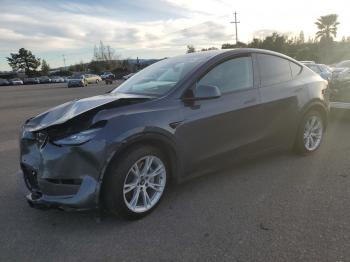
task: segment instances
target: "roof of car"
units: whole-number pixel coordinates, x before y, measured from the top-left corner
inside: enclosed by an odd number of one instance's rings
[[[234,54],[253,53],[257,53],[268,54],[283,57],[287,59],[292,60],[298,63],[301,63],[292,58],[280,53],[264,49],[248,48],[236,48],[234,49],[230,49],[212,50],[197,52],[187,54],[179,56],[177,57],[187,57],[185,56],[200,57],[198,56],[206,57],[209,59],[218,55],[225,54]]]

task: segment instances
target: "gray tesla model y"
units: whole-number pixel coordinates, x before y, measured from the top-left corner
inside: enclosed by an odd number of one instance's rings
[[[328,109],[327,82],[308,68],[291,58],[278,53],[255,49],[237,49],[226,51],[210,51],[190,54],[162,60],[140,71],[108,94],[73,101],[60,105],[26,121],[21,130],[20,147],[21,174],[29,191],[27,197],[29,204],[34,207],[84,210],[105,207],[113,213],[131,219],[139,218],[151,212],[157,206],[164,195],[170,182],[180,182],[191,177],[214,171],[242,158],[275,149],[292,148],[303,154],[312,153],[320,147],[327,124]]]

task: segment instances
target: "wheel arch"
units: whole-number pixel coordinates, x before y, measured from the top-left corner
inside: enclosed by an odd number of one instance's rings
[[[312,110],[314,110],[320,113],[322,117],[324,124],[325,129],[326,129],[328,125],[329,111],[328,107],[327,106],[323,101],[315,99],[311,101],[303,107],[301,115],[299,119],[299,124],[305,115],[306,114]]]
[[[96,195],[97,197],[96,201],[99,205],[102,195],[103,189],[103,185],[105,180],[105,176],[109,169],[108,169],[111,165],[112,161],[118,161],[118,158],[133,148],[138,146],[145,145],[155,146],[161,150],[165,155],[166,159],[170,166],[170,182],[174,183],[178,183],[180,175],[182,171],[182,164],[180,159],[179,159],[175,143],[169,138],[166,135],[154,132],[146,132],[144,133],[136,134],[129,138],[123,141],[119,147],[115,149],[112,155],[106,164],[100,176],[99,181],[98,191]]]

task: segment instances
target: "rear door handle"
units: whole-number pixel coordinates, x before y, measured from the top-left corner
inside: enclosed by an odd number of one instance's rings
[[[244,104],[251,104],[255,102],[256,102],[256,98],[254,98],[244,101]]]

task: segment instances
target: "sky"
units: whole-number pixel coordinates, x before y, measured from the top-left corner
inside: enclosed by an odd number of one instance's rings
[[[235,43],[235,33],[234,24],[229,23],[234,20],[233,12],[237,11],[240,23],[238,27],[238,37],[240,41],[247,42],[256,37],[263,37],[275,31],[290,36],[299,34],[302,29],[306,37],[314,37],[317,27],[313,24],[319,16],[334,13],[338,14],[340,23],[338,33],[338,40],[345,36],[350,36],[350,16],[348,15],[347,0],[302,0],[286,1],[266,0],[262,1],[208,0],[103,0],[0,0],[1,13],[0,18],[0,70],[10,70],[5,57],[23,47],[32,51],[34,55],[46,60],[52,68],[63,66],[63,54],[68,65],[80,62],[87,62],[92,59],[94,46],[101,40],[104,44],[112,47],[118,56],[125,59],[138,57],[142,59],[169,57],[185,53],[187,44],[194,45],[197,49],[214,46],[219,47],[224,43]]]

